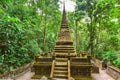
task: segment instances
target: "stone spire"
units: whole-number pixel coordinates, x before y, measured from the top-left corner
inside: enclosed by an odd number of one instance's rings
[[[54,51],[56,53],[57,55],[57,53],[61,55],[62,52],[64,55],[67,54],[67,56],[69,52],[71,55],[72,56],[76,56],[76,53],[74,48],[72,39],[71,38],[69,27],[67,21],[65,7],[65,0],[64,0],[63,7],[64,5],[63,9],[64,7],[63,11],[61,25],[60,30],[58,34],[58,39],[57,37],[56,45]]]
[[[61,27],[68,27],[66,16],[65,5],[65,0],[63,0],[63,9],[62,20]]]
[[[64,7],[62,16],[61,27],[58,35],[58,39],[56,43],[57,45],[61,45],[62,43],[62,45],[65,44],[69,44],[69,42],[71,46],[73,43],[71,39],[70,33],[67,21],[66,17],[65,4],[65,0],[64,0],[63,7],[64,5],[63,9]]]

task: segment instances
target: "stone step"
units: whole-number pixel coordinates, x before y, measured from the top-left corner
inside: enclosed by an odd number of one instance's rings
[[[68,71],[66,70],[61,71],[63,70],[54,70],[54,73],[57,74],[68,74]]]
[[[59,70],[64,71],[68,70],[68,67],[57,67],[55,66],[54,70]]]
[[[59,52],[70,53],[74,53],[76,51],[74,50],[54,50],[54,52]]]
[[[62,47],[55,47],[55,49],[74,49],[74,47],[64,47],[60,46]]]
[[[73,45],[73,42],[70,40],[66,40],[60,39],[62,40],[58,40],[56,43],[56,45]]]
[[[60,53],[62,52],[58,53],[59,52],[55,53],[56,57],[68,57],[69,56],[68,53]],[[74,53],[70,53],[70,56],[76,56],[78,54]]]
[[[58,67],[67,67],[68,65],[68,63],[66,62],[55,62],[55,66]]]
[[[56,45],[55,48],[74,48],[74,46],[70,45],[72,46],[68,45]]]
[[[54,52],[65,52],[69,53],[72,52],[70,53],[75,52],[74,48],[73,50],[68,49],[70,50],[66,49],[58,49],[56,50],[55,48]]]
[[[55,60],[58,62],[67,62],[68,60],[68,58],[56,58]]]
[[[67,79],[68,77],[68,75],[66,74],[53,74],[53,77],[56,78],[60,78]]]
[[[64,79],[58,78],[54,78],[51,80],[67,80],[69,79]]]
[[[71,48],[63,48],[65,49],[59,48],[55,48],[54,51],[59,50],[65,50],[70,51],[68,50],[73,51],[71,50],[75,51],[75,49],[73,48],[69,49]]]
[[[68,53],[55,53],[56,56],[68,56]]]

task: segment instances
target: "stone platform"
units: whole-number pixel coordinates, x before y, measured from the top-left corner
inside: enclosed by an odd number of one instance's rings
[[[114,79],[106,73],[106,70],[100,70],[100,73],[98,74],[92,74],[93,80],[116,80]],[[39,79],[31,79],[32,76],[33,78],[34,72],[29,71],[27,72],[21,76],[14,80],[41,80]],[[10,79],[6,79],[4,80],[8,80]]]

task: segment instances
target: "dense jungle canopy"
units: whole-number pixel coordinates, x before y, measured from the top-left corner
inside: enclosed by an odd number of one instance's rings
[[[52,53],[52,52],[54,48],[56,39],[57,39],[57,35],[59,31],[61,23],[62,12],[59,9],[59,4],[63,3],[58,0],[0,0],[0,71],[1,73],[5,71],[6,70],[12,70],[21,66],[26,63],[28,63],[34,60],[34,55],[39,54]],[[67,18],[71,33],[72,39],[73,39],[77,54],[78,54],[82,51],[86,51],[92,54],[92,56],[96,57],[107,62],[109,62],[120,68],[120,1],[118,0],[70,0],[76,3],[74,12],[67,12]],[[66,0],[67,3],[68,0]]]

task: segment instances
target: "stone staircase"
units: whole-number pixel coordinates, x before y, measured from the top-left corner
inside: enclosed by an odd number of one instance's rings
[[[69,56],[73,57],[76,56],[75,50],[73,46],[74,45],[56,45],[54,50],[56,58],[57,57],[67,57],[68,59],[68,55]]]
[[[68,58],[58,58],[56,57],[55,61],[55,65],[54,69],[53,76],[52,80],[68,80]]]
[[[55,61],[53,66],[51,67],[55,68],[53,70],[53,74],[51,78],[51,80],[69,80],[70,76],[70,68],[69,61],[69,57],[74,56],[76,56],[74,47],[72,46],[74,45],[56,45],[54,51]]]
[[[51,74],[50,76],[51,80],[70,80],[70,57],[74,57],[76,56],[76,52],[74,48],[72,39],[71,38],[69,29],[66,18],[65,5],[64,3],[64,8],[63,12],[62,21],[61,27],[59,32],[58,37],[55,48],[54,49],[53,54],[54,52],[53,56],[54,58],[51,69]]]

